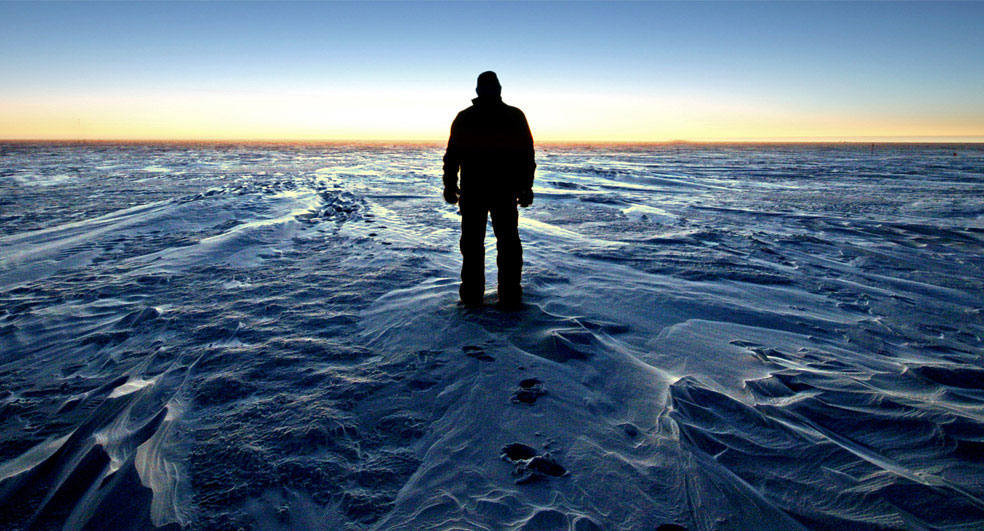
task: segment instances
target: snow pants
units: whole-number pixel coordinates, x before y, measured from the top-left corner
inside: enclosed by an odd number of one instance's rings
[[[522,248],[518,230],[518,210],[514,199],[507,201],[485,202],[471,198],[464,198],[459,204],[462,223],[460,246],[462,257],[461,283],[459,293],[462,301],[469,305],[482,305],[485,286],[485,238],[488,219],[490,214],[494,233],[496,238],[499,303],[505,305],[518,305],[522,298],[521,277],[522,263]]]

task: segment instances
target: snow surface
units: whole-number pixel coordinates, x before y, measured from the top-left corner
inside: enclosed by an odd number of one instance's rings
[[[526,305],[521,311],[467,310],[456,304],[458,211],[441,201],[438,145],[76,145],[0,143],[0,528],[217,528],[649,530],[673,523],[691,529],[980,529],[984,516],[984,148],[978,145],[538,146],[535,206],[521,211]],[[489,238],[488,279],[494,279],[494,243]]]

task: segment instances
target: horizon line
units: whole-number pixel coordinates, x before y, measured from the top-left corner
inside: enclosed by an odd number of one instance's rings
[[[716,139],[622,140],[536,140],[534,144],[650,144],[654,145],[695,144],[831,144],[984,144],[984,136],[940,136],[881,136],[859,137],[798,137],[776,138],[771,137],[724,139]],[[278,138],[263,139],[251,138],[60,138],[0,138],[0,143],[181,143],[291,144],[445,144],[447,139],[349,139],[343,138],[327,139],[300,139]]]

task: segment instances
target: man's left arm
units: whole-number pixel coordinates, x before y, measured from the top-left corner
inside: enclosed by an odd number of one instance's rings
[[[444,163],[443,167],[444,199],[451,204],[456,204],[460,193],[458,186],[458,174],[460,165],[460,161],[458,145],[457,118],[452,124],[447,148],[443,160]]]

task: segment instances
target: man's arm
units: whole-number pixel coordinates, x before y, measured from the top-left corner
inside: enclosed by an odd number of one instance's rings
[[[525,116],[520,110],[519,115],[521,124],[520,131],[520,135],[522,139],[522,160],[521,168],[522,174],[521,187],[518,199],[520,206],[527,207],[533,202],[533,194],[532,189],[536,165],[535,161],[534,144],[530,128]]]
[[[452,124],[447,148],[443,159],[444,163],[443,168],[444,196],[445,200],[451,204],[456,204],[460,193],[458,186],[458,175],[460,164],[459,142],[458,138],[457,127],[457,117]]]

